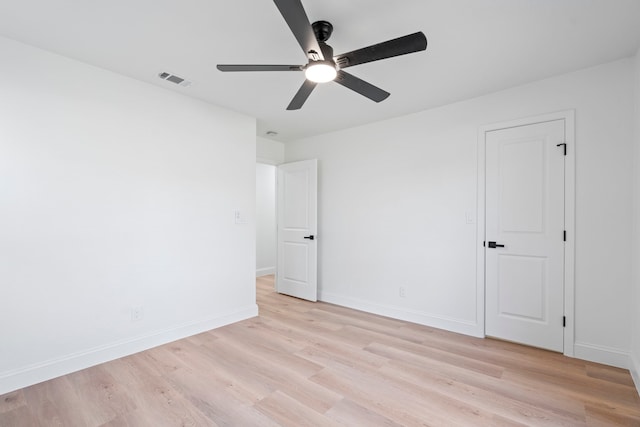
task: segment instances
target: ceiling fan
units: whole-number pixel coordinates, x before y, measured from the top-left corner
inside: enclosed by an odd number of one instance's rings
[[[365,63],[425,50],[427,46],[427,39],[423,33],[419,32],[373,45],[360,49],[334,56],[332,47],[326,43],[333,31],[333,25],[326,21],[318,21],[310,24],[303,6],[300,0],[273,0],[277,7],[308,58],[308,63],[304,65],[216,65],[219,70],[225,72],[252,71],[304,71],[306,79],[288,106],[286,110],[296,110],[301,108],[318,83],[334,81],[376,102],[380,102],[389,97],[389,93],[367,82],[344,71],[345,68]]]

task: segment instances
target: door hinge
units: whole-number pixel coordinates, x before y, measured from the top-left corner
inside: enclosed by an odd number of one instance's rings
[[[563,316],[563,327],[566,327],[566,316]]]
[[[563,230],[563,241],[565,241],[566,243],[567,238],[567,234],[566,230]]]
[[[564,152],[564,156],[568,155],[567,154],[567,143],[562,143],[555,145],[558,147],[563,146]]]

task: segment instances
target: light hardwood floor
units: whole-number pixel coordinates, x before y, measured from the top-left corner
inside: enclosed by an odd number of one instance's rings
[[[339,425],[358,426],[479,426],[528,425],[532,426],[627,425],[640,426],[640,400],[628,371],[564,357],[558,354],[494,340],[477,339],[321,303],[311,303],[273,293],[273,277],[257,279],[260,316],[0,396],[0,426],[270,426],[274,425],[309,426]]]

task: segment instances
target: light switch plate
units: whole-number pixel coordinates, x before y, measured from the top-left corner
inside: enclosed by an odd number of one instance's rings
[[[476,224],[475,215],[473,212],[467,211],[465,214],[466,220],[466,224]]]
[[[234,223],[237,224],[246,224],[247,220],[245,214],[239,209],[234,209],[233,213],[234,217]]]

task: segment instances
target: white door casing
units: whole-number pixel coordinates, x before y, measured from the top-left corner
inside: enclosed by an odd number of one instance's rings
[[[486,331],[487,335],[557,351],[563,351],[564,239],[564,149],[564,120],[558,120],[486,132],[486,139],[486,305]]]
[[[317,301],[317,159],[285,164],[278,166],[277,188],[277,229],[278,239],[276,285],[277,292],[312,301]]]

